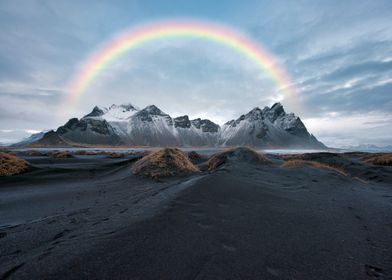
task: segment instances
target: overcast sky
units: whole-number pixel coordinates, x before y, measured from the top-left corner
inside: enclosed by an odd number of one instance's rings
[[[68,83],[88,55],[117,33],[132,26],[162,19],[190,18],[218,22],[240,30],[264,46],[274,55],[296,84],[301,108],[292,108],[288,102],[281,100],[287,111],[292,111],[301,117],[310,132],[327,145],[336,147],[370,143],[382,146],[392,144],[392,0],[358,1],[339,0],[313,1],[229,1],[176,1],[128,0],[122,1],[0,0],[0,142],[13,142],[33,132],[59,127],[71,117],[80,117],[89,112],[95,105],[109,106],[113,103],[133,103],[140,108],[153,103],[174,117],[185,114],[195,117],[209,118],[220,124],[258,107],[270,106],[277,100],[275,84],[250,61],[232,50],[211,42],[198,39],[183,39],[154,41],[127,53],[111,63],[97,78],[78,103],[63,114],[58,113]]]

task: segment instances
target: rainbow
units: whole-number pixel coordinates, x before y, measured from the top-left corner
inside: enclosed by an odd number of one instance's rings
[[[200,38],[218,43],[230,48],[239,53],[253,62],[276,83],[277,89],[283,93],[284,97],[291,99],[295,93],[292,81],[279,64],[272,54],[267,52],[262,46],[243,34],[230,28],[212,23],[203,21],[185,20],[179,20],[177,21],[164,21],[151,23],[132,28],[121,33],[110,40],[91,55],[88,58],[79,70],[75,74],[67,88],[66,104],[75,104],[80,96],[84,93],[98,75],[109,63],[128,51],[141,46],[145,43],[160,39],[175,38]]]

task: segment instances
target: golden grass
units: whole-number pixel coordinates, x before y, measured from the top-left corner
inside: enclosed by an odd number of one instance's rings
[[[81,156],[88,155],[97,155],[98,153],[94,151],[83,150],[79,150],[74,153],[77,155],[83,155]]]
[[[199,172],[199,169],[191,162],[186,154],[180,150],[176,148],[165,148],[165,149],[149,153],[135,163],[132,169],[134,174],[140,175],[157,179],[157,178],[177,175],[194,173]]]
[[[308,165],[314,167],[314,168],[325,169],[337,172],[338,173],[345,176],[350,175],[342,169],[329,165],[316,161],[309,160],[293,159],[288,159],[290,160],[285,160],[285,161],[281,166],[281,167],[290,168],[304,165]]]
[[[55,158],[72,158],[73,156],[72,154],[66,151],[53,151],[48,153],[48,156]]]
[[[0,176],[9,176],[13,175],[18,174],[28,169],[28,165],[27,161],[24,160],[17,157],[16,156],[5,153],[0,152]]]
[[[121,158],[125,156],[126,155],[125,153],[111,152],[106,152],[108,153],[104,153],[108,156],[106,157],[113,158]]]
[[[365,162],[370,163],[375,165],[392,166],[392,153],[380,153],[378,154],[374,154],[368,155],[362,158]]]
[[[34,150],[30,150],[23,152],[24,155],[29,156],[43,156],[44,154],[42,152]]]
[[[223,164],[229,161],[229,158],[237,156],[238,161],[240,161],[244,159],[250,161],[254,161],[262,163],[269,163],[270,161],[268,158],[254,150],[254,149],[247,147],[234,147],[236,148],[231,148],[213,155],[211,157],[207,162],[209,172],[216,169]]]

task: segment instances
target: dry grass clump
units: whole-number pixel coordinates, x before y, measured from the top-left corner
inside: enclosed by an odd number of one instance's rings
[[[154,152],[150,150],[146,150],[141,153],[141,157],[144,157],[151,154],[152,153]]]
[[[125,156],[125,155],[124,153],[110,152],[106,152],[108,153],[104,153],[108,156],[106,157],[113,158],[121,158]]]
[[[175,148],[165,148],[165,149],[153,152],[148,154],[136,162],[133,167],[133,173],[136,174],[149,177],[156,179],[162,177],[172,176],[199,172],[199,169],[191,162],[186,154],[180,150]]]
[[[285,167],[288,168],[300,166],[304,165],[308,165],[313,167],[315,168],[331,170],[336,172],[347,177],[348,173],[341,169],[333,166],[329,165],[316,161],[307,160],[295,159],[289,159],[284,162],[281,167]]]
[[[73,156],[72,154],[66,151],[52,151],[54,152],[50,152],[49,151],[48,156],[55,158],[72,158]]]
[[[27,170],[28,166],[28,162],[24,160],[17,157],[16,156],[5,153],[0,152],[0,176],[9,176],[17,174]]]
[[[208,161],[207,163],[209,171],[217,169],[220,166],[226,163],[231,162],[251,162],[268,163],[271,161],[263,155],[258,153],[253,149],[246,147],[236,147],[238,148],[233,148],[214,154]]]
[[[392,166],[392,153],[380,153],[378,154],[374,154],[368,155],[362,158],[365,162],[370,163],[375,165]]]
[[[29,156],[44,156],[45,154],[39,151],[33,150],[30,150],[23,152],[24,155]]]
[[[97,152],[93,151],[85,150],[79,150],[74,153],[77,155],[97,155]]]

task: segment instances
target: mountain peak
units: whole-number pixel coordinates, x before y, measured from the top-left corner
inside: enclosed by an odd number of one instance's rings
[[[130,103],[125,103],[123,104],[118,105],[116,104],[112,104],[109,108],[109,110],[118,109],[119,109],[119,108],[123,110],[123,112],[131,111],[135,111],[139,109],[138,108],[132,104]]]
[[[138,110],[138,108],[132,104],[130,103],[125,103],[118,106],[120,107],[127,111],[133,111]]]
[[[101,108],[97,106],[95,106],[91,112],[83,117],[83,118],[90,117],[99,117],[105,114],[105,113],[104,109]]]
[[[261,112],[261,109],[258,107],[256,107],[252,109],[249,113],[260,112]]]
[[[196,118],[198,119],[191,120],[192,125],[198,129],[200,129],[204,132],[214,132],[212,133],[218,132],[220,126],[211,121],[207,119]]]
[[[265,108],[265,113],[270,121],[273,122],[279,117],[286,115],[286,112],[285,112],[282,104],[278,102],[272,105],[271,108]]]
[[[272,110],[280,114],[283,113],[285,113],[283,106],[280,102],[278,102],[272,105],[270,110]]]
[[[187,128],[189,128],[191,125],[191,123],[189,119],[188,115],[183,115],[185,116],[180,116],[173,119],[175,128],[176,127]]]
[[[167,114],[160,110],[157,106],[153,105],[150,105],[146,107],[139,112],[143,112],[153,115],[164,115],[166,116]]]
[[[258,107],[256,107],[254,108],[245,115],[247,116],[251,115],[254,116],[260,116],[262,114],[262,110]]]

